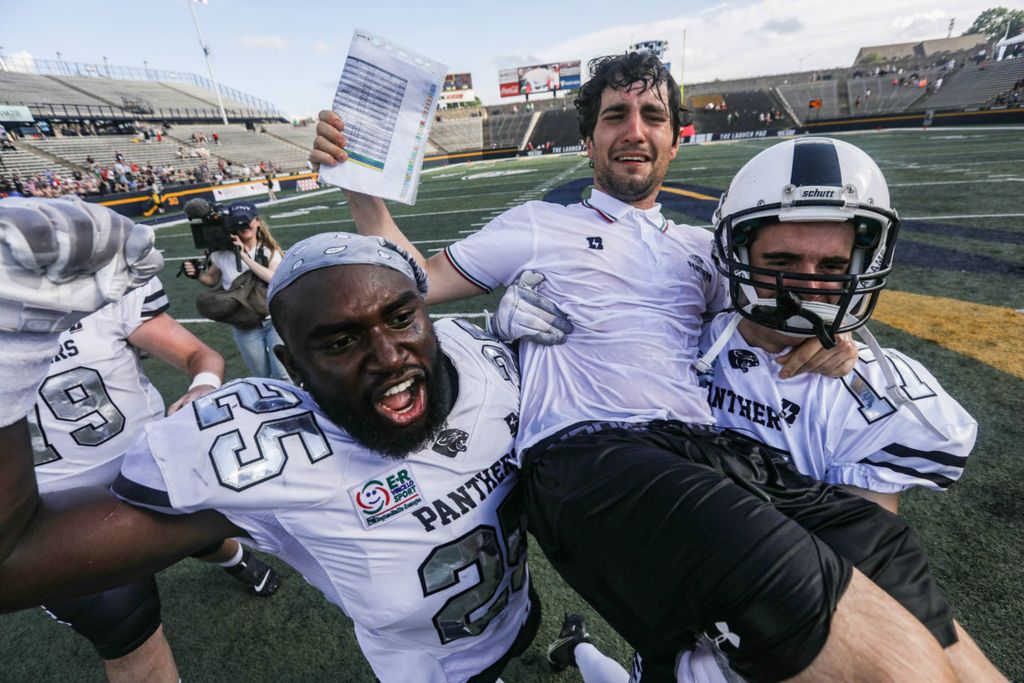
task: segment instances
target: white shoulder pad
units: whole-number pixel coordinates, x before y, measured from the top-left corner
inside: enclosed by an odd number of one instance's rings
[[[331,456],[351,445],[351,440],[320,413],[310,396],[293,385],[276,380],[251,378],[231,382],[193,402],[188,408],[147,428],[150,450],[163,475],[173,508],[184,511],[212,508],[223,510],[299,507],[311,505],[336,493],[343,474],[345,459]]]
[[[842,381],[849,399],[846,411],[834,411],[831,420],[841,415],[844,422],[835,442],[837,463],[872,468],[865,476],[873,475],[889,485],[918,486],[941,490],[946,488],[959,478],[976,438],[977,423],[939,384],[935,377],[916,361],[892,349],[886,349],[885,353],[892,363],[902,390],[945,438],[941,438],[922,423],[907,409],[897,409],[885,394],[886,379],[878,363],[869,351],[863,350],[855,370]],[[871,489],[865,483],[845,482]]]

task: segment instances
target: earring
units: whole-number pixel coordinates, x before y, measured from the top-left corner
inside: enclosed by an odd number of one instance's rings
[[[593,159],[590,159],[588,163],[588,164],[591,169],[595,168],[595,165]]]

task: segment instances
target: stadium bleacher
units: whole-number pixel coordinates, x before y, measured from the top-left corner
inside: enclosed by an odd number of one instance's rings
[[[833,79],[807,83],[778,85],[776,89],[780,96],[785,100],[789,107],[803,122],[824,119],[838,118],[849,113],[844,101],[840,100],[838,83]],[[817,109],[810,108],[809,103],[814,100],[820,100],[822,106]]]
[[[725,92],[688,97],[687,106],[691,111],[695,128],[698,133],[720,132],[739,130],[779,129],[792,127],[794,123],[784,110],[781,103],[776,101],[769,92],[753,90],[746,91],[738,90]],[[769,113],[773,114],[771,121],[762,120],[761,116]]]
[[[315,125],[298,126],[288,123],[269,123],[261,125],[267,134],[303,149],[311,149],[312,143],[316,136]]]
[[[535,114],[527,112],[514,113],[510,110],[499,114],[491,113],[484,122],[483,137],[484,149],[495,149],[513,147],[522,148],[525,144],[525,136]]]
[[[115,154],[122,153],[126,164],[137,163],[141,168],[148,165],[187,169],[195,167],[204,162],[210,163],[210,158],[197,157],[180,159],[176,157],[177,151],[181,144],[166,137],[160,142],[154,140],[144,143],[139,141],[140,137],[132,135],[105,135],[97,136],[49,138],[37,138],[22,140],[19,144],[25,148],[37,150],[61,159],[68,165],[84,169],[90,167],[86,159],[91,156],[98,165],[109,166],[115,162]]]
[[[25,178],[48,171],[73,172],[75,166],[36,153],[30,147],[20,144],[16,149],[7,149],[0,151],[0,175],[12,175],[16,173]]]
[[[472,150],[479,150],[484,147],[483,126],[483,118],[479,117],[467,118],[447,119],[435,122],[431,130],[430,139],[434,146],[445,152],[454,153]]]
[[[253,130],[247,130],[244,126],[235,124],[191,124],[189,125],[175,125],[169,134],[172,139],[191,147],[201,146],[209,151],[211,155],[228,160],[235,164],[257,165],[261,162],[277,162],[283,171],[306,170],[310,144],[308,139],[304,146]],[[192,133],[204,134],[209,140],[205,143],[191,143]],[[214,144],[212,134],[217,132],[220,144]]]
[[[945,78],[942,86],[938,91],[915,104],[913,110],[940,110],[945,111],[978,108],[987,104],[999,93],[1013,86],[1015,82],[1024,77],[1024,59],[1012,59],[1001,61],[967,65],[955,73]]]
[[[131,81],[97,78],[48,76],[52,79],[78,92],[87,92],[105,104],[130,109],[134,106],[140,107],[140,113],[147,108],[151,111],[166,110],[177,108],[186,109],[209,108],[210,104],[169,89],[159,82]]]
[[[575,146],[580,144],[579,126],[575,110],[568,110],[552,109],[539,114],[539,118],[529,137],[528,145],[535,149],[542,149],[547,145],[553,147]]]
[[[848,107],[851,114],[861,116],[904,112],[928,93],[928,89],[942,73],[939,69],[912,73],[907,76],[891,75],[877,77],[853,79],[846,81]]]
[[[55,78],[44,76],[7,71],[0,71],[0,103],[15,105],[49,104],[54,105],[102,105],[106,103],[94,96],[69,87]]]
[[[213,91],[185,81],[184,77],[199,78],[188,74],[148,70],[153,78],[111,78],[98,76],[96,67],[62,62],[62,69],[57,73],[33,73],[0,70],[0,104],[28,106],[36,115],[51,118],[145,118],[151,120],[193,120],[203,118],[221,118],[216,95]],[[231,118],[257,120],[280,120],[280,115],[265,102],[229,88],[221,88],[224,107]]]

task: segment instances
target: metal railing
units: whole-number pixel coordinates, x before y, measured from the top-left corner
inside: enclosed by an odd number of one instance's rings
[[[150,107],[128,108],[109,105],[100,105],[24,102],[6,102],[6,104],[27,106],[36,119],[65,120],[117,120],[176,121],[221,120],[220,111],[215,107],[206,108],[198,107],[170,107],[156,108]],[[226,112],[229,118],[234,120],[271,121],[279,121],[281,116],[263,110],[227,108]]]

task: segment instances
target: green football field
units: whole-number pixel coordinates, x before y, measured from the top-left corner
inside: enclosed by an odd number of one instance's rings
[[[1024,681],[1022,622],[1024,611],[1024,429],[1024,260],[1024,129],[1005,127],[892,131],[845,136],[875,157],[889,180],[894,205],[905,220],[897,246],[897,268],[871,326],[884,345],[897,347],[923,362],[980,423],[979,438],[963,479],[946,494],[912,490],[903,496],[902,511],[921,535],[933,569],[963,625],[1010,680]],[[189,559],[159,574],[166,630],[184,681],[374,681],[345,617],[289,568],[271,559],[284,575],[280,591],[268,600],[252,597],[220,570]],[[455,166],[425,173],[416,206],[391,205],[397,222],[427,256],[478,228],[505,209],[528,200],[577,201],[588,193],[590,172],[585,159],[574,155]],[[102,681],[102,668],[88,643],[36,610],[0,617],[0,682]],[[770,142],[755,140],[681,148],[660,199],[668,216],[677,221],[708,227],[715,200],[736,170]],[[544,606],[542,629],[527,655],[510,665],[502,676],[506,683],[580,680],[576,670],[552,675],[544,662],[544,647],[556,634],[564,611],[585,613],[600,648],[627,664],[630,651],[578,598],[535,551],[529,564]],[[185,224],[160,227],[157,242],[169,261],[162,279],[172,301],[171,313],[227,358],[229,378],[246,375],[227,326],[199,320],[192,302],[201,285],[174,275],[182,258],[197,254]],[[287,199],[261,209],[285,248],[312,233],[354,228],[340,191],[330,190]],[[145,369],[169,403],[184,392],[189,380],[151,359]],[[479,323],[484,307],[495,308],[496,294],[433,308],[433,315],[461,315]]]

